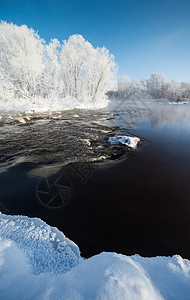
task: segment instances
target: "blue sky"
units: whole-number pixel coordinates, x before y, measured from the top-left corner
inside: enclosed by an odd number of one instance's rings
[[[0,19],[19,24],[25,24],[39,31],[40,36],[48,42],[52,38],[57,38],[60,40],[66,40],[71,34],[80,33],[95,47],[100,46],[105,46],[111,53],[115,55],[115,59],[119,66],[119,75],[127,75],[134,79],[145,79],[149,77],[152,72],[164,72],[169,79],[177,78],[181,81],[190,81],[190,0],[184,0],[179,1],[173,0],[116,0],[79,0],[13,0],[0,0]]]

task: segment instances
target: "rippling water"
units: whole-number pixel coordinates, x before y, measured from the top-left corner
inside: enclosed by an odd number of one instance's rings
[[[94,159],[98,159],[103,154],[107,155],[105,150],[107,138],[109,136],[116,132],[120,132],[120,129],[113,125],[108,126],[106,123],[104,126],[104,121],[110,119],[109,114],[98,112],[81,111],[74,114],[67,112],[60,112],[60,115],[54,114],[47,116],[40,116],[36,115],[32,116],[27,116],[28,120],[24,117],[16,117],[8,123],[4,122],[1,123],[1,134],[0,145],[1,159],[8,159],[11,157],[19,156],[34,162],[52,162],[56,161],[60,163],[67,163],[72,161],[83,160],[89,161]],[[27,123],[19,123],[23,121]]]
[[[190,233],[189,203],[190,191],[189,181],[190,177],[190,105],[173,105],[142,102],[143,101],[127,103],[121,100],[112,104],[106,109],[97,111],[77,110],[39,114],[1,113],[0,130],[0,211],[11,214],[23,214],[40,217],[50,224],[56,226],[79,245],[84,256],[89,256],[105,250],[129,254],[137,253],[149,256],[179,254],[189,258],[190,248],[188,237]],[[131,150],[122,145],[112,145],[108,144],[108,138],[121,134],[139,136],[141,141],[137,149]]]

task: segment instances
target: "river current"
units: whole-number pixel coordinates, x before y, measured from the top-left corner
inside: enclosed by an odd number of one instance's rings
[[[3,213],[12,214],[21,214],[40,218],[63,231],[68,237],[79,245],[83,256],[88,257],[103,251],[114,251],[128,255],[137,253],[143,256],[168,255],[179,254],[186,258],[190,258],[190,220],[189,216],[190,206],[190,151],[190,104],[179,105],[163,102],[131,101],[117,100],[107,108],[100,110],[76,110],[38,113],[0,112],[0,209]],[[109,137],[118,135],[137,136],[141,140],[136,149],[131,149],[123,145],[111,145],[108,141]]]

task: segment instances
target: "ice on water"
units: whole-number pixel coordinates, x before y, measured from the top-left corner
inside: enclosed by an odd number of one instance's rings
[[[108,140],[111,144],[122,144],[127,146],[131,148],[136,148],[137,145],[140,141],[141,140],[137,137],[124,136],[118,135],[120,136],[113,137],[109,137]]]

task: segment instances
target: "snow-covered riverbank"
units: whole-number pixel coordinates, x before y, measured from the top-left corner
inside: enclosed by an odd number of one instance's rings
[[[86,260],[81,257],[78,247],[55,228],[49,226],[39,219],[22,216],[9,216],[0,214],[0,281],[1,299],[66,299],[81,300],[106,299],[112,300],[142,299],[151,300],[164,299],[171,300],[178,299],[188,300],[190,293],[190,261],[182,258],[180,256],[166,257],[144,258],[137,255],[131,257],[114,253],[102,253]]]

